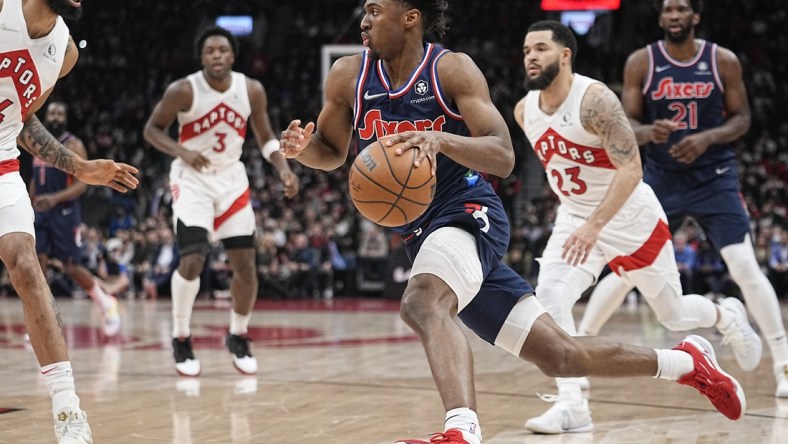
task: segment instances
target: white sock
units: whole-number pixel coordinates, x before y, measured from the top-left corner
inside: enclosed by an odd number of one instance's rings
[[[657,378],[675,381],[694,370],[694,364],[691,354],[678,350],[658,349],[654,349],[657,355],[658,361],[658,368],[655,378]]]
[[[245,315],[239,314],[232,310],[231,311],[231,319],[229,332],[234,335],[245,335],[248,330],[248,325],[250,321],[252,313]]]
[[[582,401],[582,391],[580,387],[579,378],[555,378],[556,383],[558,390],[559,399],[570,401],[575,404],[580,404]]]
[[[788,365],[788,339],[784,333],[776,337],[767,337],[767,343],[770,347],[774,364]]]
[[[465,440],[470,444],[481,444],[482,438],[481,430],[476,412],[468,408],[456,408],[446,412],[445,426],[444,431],[451,429],[457,429],[461,431]]]
[[[101,307],[102,311],[107,311],[110,307],[114,301],[112,297],[105,293],[98,283],[98,281],[94,279],[93,282],[93,286],[89,291],[88,289],[88,294],[94,302],[98,304]]]
[[[70,361],[63,361],[41,367],[41,372],[51,397],[53,414],[56,414],[66,409],[75,409],[79,410],[79,399],[75,392],[75,383],[71,366]]]
[[[200,281],[199,277],[192,280],[186,280],[177,270],[172,274],[171,285],[172,303],[173,325],[173,338],[182,338],[190,336],[190,319],[195,299],[199,291]]]
[[[717,321],[715,325],[717,329],[721,331],[729,327],[734,320],[734,313],[728,309],[718,304],[714,304],[719,313]]]

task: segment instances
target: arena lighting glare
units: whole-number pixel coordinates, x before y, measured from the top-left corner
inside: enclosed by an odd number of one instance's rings
[[[541,5],[541,9],[545,11],[585,11],[594,10],[598,11],[613,10],[619,9],[621,0],[542,0]]]
[[[587,34],[593,24],[598,13],[595,11],[561,11],[561,22],[565,25],[573,29],[576,34],[581,36]]]
[[[216,25],[228,30],[232,34],[238,36],[246,36],[251,34],[253,30],[253,18],[249,15],[226,15],[216,17]]]

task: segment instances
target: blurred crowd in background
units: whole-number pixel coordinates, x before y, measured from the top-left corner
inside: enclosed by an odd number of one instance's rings
[[[320,52],[323,44],[359,44],[360,3],[356,0],[266,2],[235,0],[220,1],[152,2],[141,0],[107,0],[86,6],[81,22],[69,24],[74,38],[81,47],[79,62],[70,75],[60,81],[51,97],[69,104],[69,130],[83,140],[90,157],[107,157],[140,167],[141,186],[128,196],[94,186],[82,197],[84,264],[96,274],[114,280],[120,272],[127,281],[118,287],[121,296],[156,298],[169,292],[169,276],[177,266],[177,248],[174,244],[167,174],[171,160],[143,142],[142,127],[169,82],[200,69],[193,41],[198,31],[222,14],[249,14],[255,18],[253,34],[243,38],[234,69],[262,81],[268,93],[269,112],[275,131],[281,131],[294,118],[314,122],[322,104]],[[302,193],[291,201],[285,199],[273,171],[250,141],[244,154],[257,220],[258,267],[261,298],[326,298],[364,294],[400,297],[393,289],[407,277],[407,262],[402,256],[399,239],[357,216],[347,193],[346,167],[326,174],[291,164],[302,181]],[[742,61],[752,112],[752,127],[737,144],[743,195],[752,219],[752,232],[759,261],[776,288],[779,297],[788,297],[788,194],[788,119],[784,111],[788,103],[788,38],[785,8],[781,0],[719,0],[707,3],[697,34],[733,50]],[[513,226],[508,263],[529,280],[536,280],[538,258],[552,227],[557,201],[544,182],[544,173],[512,116],[513,105],[523,96],[522,42],[528,23],[558,15],[541,11],[538,2],[507,0],[488,2],[451,0],[448,14],[450,29],[443,45],[470,55],[488,78],[492,99],[509,123],[517,157],[515,172],[509,178],[491,178],[506,207]],[[606,82],[614,91],[620,91],[624,61],[632,51],[661,37],[655,8],[645,2],[622,2],[621,10],[599,15],[587,34],[578,37],[580,48],[574,70]],[[724,265],[703,235],[691,222],[674,239],[686,293],[737,293],[727,278]],[[215,244],[201,281],[203,296],[227,298],[229,278],[222,244]],[[79,294],[55,266],[51,272],[55,294]]]

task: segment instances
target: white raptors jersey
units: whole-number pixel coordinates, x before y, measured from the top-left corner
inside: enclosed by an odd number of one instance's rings
[[[565,100],[551,116],[546,114],[539,109],[540,91],[532,90],[526,96],[523,120],[525,133],[534,150],[544,166],[551,188],[559,198],[564,209],[577,216],[588,217],[600,204],[607,192],[616,171],[608,157],[599,137],[585,130],[580,118],[580,109],[582,100],[589,86],[598,81],[575,73],[570,91]]]
[[[185,112],[178,113],[179,131],[179,141],[182,146],[191,151],[197,151],[210,160],[212,170],[219,171],[239,161],[246,134],[247,121],[252,112],[248,95],[245,75],[233,71],[231,85],[225,92],[218,92],[209,86],[201,70],[188,76],[193,92],[193,99],[191,109]],[[174,162],[184,163],[179,157]]]
[[[0,161],[14,159],[19,155],[16,140],[23,127],[23,119],[34,102],[46,91],[53,87],[59,76],[69,38],[69,31],[61,16],[57,18],[54,28],[48,35],[37,39],[30,39],[22,9],[22,0],[4,0],[0,12]]]

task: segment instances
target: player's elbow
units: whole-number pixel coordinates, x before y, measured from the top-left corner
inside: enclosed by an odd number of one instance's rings
[[[508,150],[501,155],[499,165],[496,166],[496,170],[489,172],[501,178],[505,178],[512,174],[515,164],[515,158],[513,150]]]

